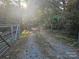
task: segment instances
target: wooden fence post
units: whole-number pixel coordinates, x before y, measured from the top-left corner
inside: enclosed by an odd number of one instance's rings
[[[11,26],[11,34],[13,41],[14,39],[13,30],[13,26]]]

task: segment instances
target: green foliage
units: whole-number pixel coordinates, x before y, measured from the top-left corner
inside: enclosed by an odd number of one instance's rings
[[[66,15],[66,19],[68,24],[69,22],[69,28],[66,28],[70,30],[70,33],[72,33],[77,36],[77,34],[79,31],[79,12],[78,8],[79,2],[78,0],[71,0],[73,1],[69,0],[66,11],[65,12],[69,13],[67,14]]]

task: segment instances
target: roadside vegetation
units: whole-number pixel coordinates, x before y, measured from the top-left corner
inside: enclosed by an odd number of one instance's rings
[[[43,28],[48,30],[52,32],[53,34],[53,32],[60,33],[60,34],[66,36],[64,37],[68,37],[66,38],[61,37],[60,39],[62,39],[66,41],[72,45],[75,46],[77,46],[78,48],[79,44],[79,1],[77,0],[67,0],[65,4],[65,0],[63,0],[62,4],[63,2],[63,8],[62,6],[63,10],[57,7],[58,6],[60,5],[58,4],[53,4],[58,2],[52,0],[52,1],[49,0],[49,1],[43,4],[37,12],[36,17],[37,15],[37,19],[40,19],[35,23],[40,24],[38,25],[43,27]],[[48,2],[48,6],[47,4]]]
[[[26,38],[24,39],[28,38],[28,37],[31,33],[31,32],[27,30],[23,30],[21,34],[21,39],[23,39]]]

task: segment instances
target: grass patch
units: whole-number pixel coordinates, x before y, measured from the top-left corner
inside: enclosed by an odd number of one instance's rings
[[[71,38],[63,36],[57,36],[55,37],[59,40],[61,40],[67,43],[71,46],[78,48],[79,48],[79,44],[76,40],[76,39]]]

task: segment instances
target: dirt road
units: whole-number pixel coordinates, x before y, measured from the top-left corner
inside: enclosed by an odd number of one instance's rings
[[[14,59],[79,59],[79,57],[74,48],[71,47],[58,40],[53,36],[49,36],[51,35],[43,31],[37,32],[33,31],[35,32],[32,32],[32,33],[29,37],[25,44],[21,46],[23,47],[17,49],[20,49],[19,53],[16,54],[16,58]],[[12,59],[14,58],[9,58]]]

